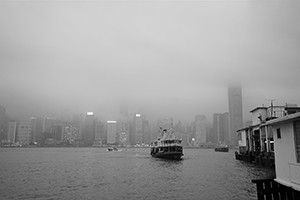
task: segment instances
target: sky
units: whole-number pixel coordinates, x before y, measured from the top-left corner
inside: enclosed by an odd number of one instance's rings
[[[238,84],[242,86],[244,120],[250,120],[250,110],[260,105],[270,105],[270,99],[274,99],[274,105],[283,105],[288,102],[300,105],[300,64],[300,1],[220,0],[196,0],[190,1],[178,0],[114,1],[82,0],[16,1],[0,0],[0,105],[6,107],[6,112],[13,117],[39,115],[45,113],[58,113],[62,110],[69,110],[73,112],[84,112],[91,111],[104,118],[116,118],[121,100],[126,100],[128,104],[129,114],[144,111],[151,122],[161,118],[168,117],[185,122],[191,122],[197,114],[205,114],[208,121],[212,120],[213,113],[228,112],[227,86],[233,84]]]

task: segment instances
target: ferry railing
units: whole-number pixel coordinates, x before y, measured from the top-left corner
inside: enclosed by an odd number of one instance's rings
[[[159,147],[157,146],[166,147],[177,146],[181,146],[181,143],[166,144],[163,143],[159,144],[155,144],[157,145],[153,144],[149,146],[152,147]]]

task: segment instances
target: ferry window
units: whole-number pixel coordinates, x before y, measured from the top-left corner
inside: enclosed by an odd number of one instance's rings
[[[277,128],[277,139],[281,139],[281,133],[280,128]]]

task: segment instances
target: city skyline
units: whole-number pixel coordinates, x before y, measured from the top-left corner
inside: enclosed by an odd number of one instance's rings
[[[36,117],[55,116],[56,118],[63,119],[71,118],[72,115],[80,114],[83,115],[90,111],[94,111],[92,112],[103,121],[112,120],[117,120],[125,116],[119,110],[120,104],[119,106],[116,102],[116,106],[110,110],[106,109],[100,110],[94,109],[84,110],[82,111],[66,109],[56,109],[50,110],[43,112],[43,110],[37,111],[38,110],[31,111],[33,112],[22,113],[23,109],[14,109],[14,107],[8,107],[1,105],[6,109],[6,114],[13,119],[20,120],[25,118]],[[200,109],[199,113],[196,109],[190,109],[194,111],[181,112],[181,115],[175,112],[169,112],[156,114],[152,112],[150,112],[154,110],[147,111],[148,114],[147,117],[150,121],[156,121],[164,117],[171,117],[178,121],[185,123],[190,123],[196,115],[201,114],[205,115],[209,124],[213,124],[213,114],[216,113],[229,112],[228,103],[228,94],[224,93],[224,101],[227,105],[225,105],[226,109],[214,109],[208,111],[204,110],[202,113]],[[243,100],[242,114],[243,116],[243,124],[251,119],[251,115],[250,111],[254,108],[258,106],[265,106],[267,107],[271,105],[270,99],[264,99],[259,103],[248,108],[244,104],[244,98]],[[283,106],[287,104],[291,104],[300,105],[294,101],[281,101],[281,105],[277,103],[276,99],[272,99],[273,104],[279,106]],[[133,117],[137,113],[143,113],[135,111],[137,110],[141,111],[141,108],[135,110],[134,111],[132,107],[130,108],[127,107],[127,117]],[[245,93],[243,87],[243,96],[245,95],[246,102],[250,94]],[[195,106],[200,108],[201,104]],[[228,88],[223,88],[227,92]],[[219,105],[216,104],[215,107],[218,108]],[[147,109],[143,109],[145,113]]]

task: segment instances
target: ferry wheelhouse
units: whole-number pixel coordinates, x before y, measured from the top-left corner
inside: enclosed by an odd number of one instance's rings
[[[165,128],[162,133],[162,137],[156,140],[151,142],[150,147],[150,154],[154,157],[158,158],[173,159],[182,159],[180,158],[184,155],[183,152],[182,141],[179,139],[175,139],[174,134],[170,134]]]

